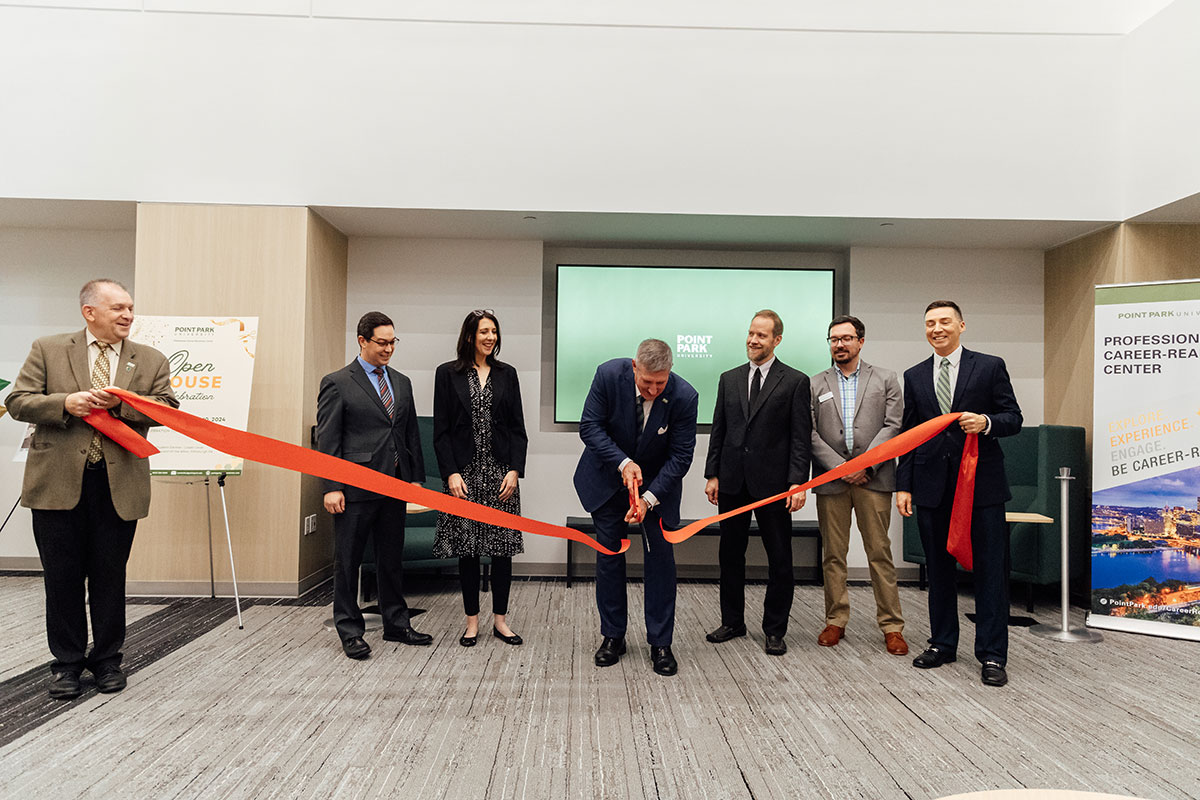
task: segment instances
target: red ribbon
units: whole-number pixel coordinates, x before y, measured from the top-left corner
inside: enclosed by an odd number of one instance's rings
[[[158,448],[121,421],[114,417],[105,410],[93,408],[88,416],[83,418],[85,422],[139,458],[145,458],[160,452]],[[113,389],[113,394],[122,391]]]
[[[117,388],[106,389],[140,413],[182,434],[226,454],[327,479],[488,524],[518,529],[531,533],[576,541],[609,556],[628,550],[631,541],[622,538],[619,551],[611,551],[580,531],[504,512],[393,478],[361,465],[292,444],[223,426]],[[709,525],[903,455],[936,436],[962,415],[956,412],[933,418],[796,488],[689,524],[677,531],[663,529],[665,539],[672,544],[681,543]],[[948,550],[969,570],[971,565],[970,524],[978,446],[976,435],[967,436],[952,514]],[[158,452],[157,448],[106,412],[95,411],[83,420],[141,458]],[[631,503],[636,503],[636,495],[631,490]]]
[[[675,531],[663,529],[665,540],[674,544],[684,541],[713,523],[777,501],[811,488],[825,484],[907,453],[939,434],[960,417],[962,413],[956,412],[933,418],[834,468],[795,488],[723,513],[699,520]],[[952,513],[949,541],[955,543],[956,550],[949,550],[967,570],[971,568],[970,523],[978,445],[976,435],[968,435],[958,481]]]
[[[955,499],[952,510],[947,545],[947,551],[967,570],[973,570],[973,556],[971,538],[971,526],[973,502],[960,502],[960,498],[973,499],[976,469],[978,460],[978,434],[967,434],[956,486]]]
[[[223,426],[117,388],[108,388],[107,391],[118,396],[128,405],[150,418],[184,435],[226,454],[323,478],[492,525],[520,529],[531,533],[576,541],[608,555],[615,555],[628,549],[631,541],[622,538],[620,550],[610,550],[580,531],[515,515],[412,484],[333,456],[259,435]],[[108,423],[89,416],[84,420],[115,440],[120,441],[113,434],[143,438],[105,413],[101,416],[115,423],[127,433],[120,433]]]

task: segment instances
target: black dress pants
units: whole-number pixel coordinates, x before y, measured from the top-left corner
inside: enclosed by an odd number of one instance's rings
[[[358,604],[359,573],[368,538],[373,538],[378,584],[378,595],[385,637],[410,626],[409,610],[403,595],[403,553],[407,503],[392,498],[381,497],[346,503],[344,512],[334,515],[334,623],[341,640],[362,636],[365,631],[364,619]]]
[[[32,510],[33,530],[43,568],[46,599],[47,642],[53,656],[52,671],[79,673],[86,667],[95,670],[104,665],[120,665],[125,637],[125,599],[126,567],[137,523],[121,519],[114,510],[106,470],[102,467],[84,470],[80,502],[71,510]],[[87,603],[90,608],[93,644],[91,652],[87,653],[88,634],[85,607],[85,586]]]
[[[976,506],[972,509],[971,535],[976,619],[974,650],[979,662],[990,660],[1006,665],[1007,658],[1010,603],[1009,582],[1011,558],[1008,528],[1003,504]],[[930,644],[950,653],[956,653],[959,636],[957,561],[946,551],[952,504],[948,502],[938,507],[916,507],[917,520],[927,564],[928,584],[928,601],[931,629]],[[948,488],[947,497],[953,498],[953,490]]]
[[[768,582],[764,604],[762,628],[766,635],[783,637],[786,633],[794,591],[791,514],[787,511],[786,501],[781,500],[720,521],[719,563],[720,567],[720,603],[722,624],[737,628],[744,625],[745,585],[745,559],[752,513],[757,519],[768,562]],[[718,510],[724,512],[758,500],[744,491],[732,492],[720,491],[718,495]]]
[[[480,572],[481,560],[479,556],[459,557],[459,574],[465,614],[469,616],[476,616],[480,610],[479,596],[480,586]],[[492,614],[497,615],[507,614],[507,610],[512,578],[512,557],[491,556],[491,567]]]

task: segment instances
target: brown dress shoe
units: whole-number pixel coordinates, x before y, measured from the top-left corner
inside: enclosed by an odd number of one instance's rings
[[[908,645],[900,632],[890,632],[885,634],[885,641],[887,652],[894,655],[900,656],[907,655],[909,651]]]
[[[845,628],[833,625],[826,625],[818,637],[817,641],[819,645],[828,647],[835,646],[840,641],[844,634]]]

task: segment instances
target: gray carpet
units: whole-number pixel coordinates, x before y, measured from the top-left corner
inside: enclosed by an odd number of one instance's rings
[[[430,584],[409,600],[430,610],[416,624],[437,638],[432,648],[404,647],[367,634],[375,654],[363,663],[344,658],[334,635],[322,628],[330,608],[322,605],[256,605],[247,610],[244,632],[230,619],[138,668],[124,693],[78,700],[0,748],[0,797],[276,798],[931,798],[986,789],[1048,788],[1077,789],[1148,798],[1200,798],[1200,708],[1194,699],[1199,670],[1195,644],[1109,632],[1099,645],[1063,645],[1036,638],[1026,629],[1012,629],[1009,687],[982,687],[967,639],[959,662],[928,672],[884,652],[867,588],[852,588],[854,615],[846,639],[835,648],[818,648],[822,597],[820,587],[798,587],[787,656],[774,659],[763,654],[761,633],[716,646],[703,641],[717,614],[716,584],[681,584],[675,649],[681,674],[667,679],[652,673],[641,633],[641,586],[631,587],[631,650],[618,666],[598,670],[591,661],[598,639],[592,584],[518,580],[513,589],[510,623],[527,641],[515,648],[491,638],[486,614],[477,648],[458,647],[462,609],[451,584]],[[916,652],[927,631],[923,593],[902,587],[910,643]],[[761,603],[763,586],[747,587],[751,607]],[[1052,623],[1057,609],[1040,607],[1033,615]]]

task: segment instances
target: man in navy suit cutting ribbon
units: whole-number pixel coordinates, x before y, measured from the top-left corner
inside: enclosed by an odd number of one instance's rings
[[[618,549],[630,522],[641,522],[645,547],[645,623],[653,670],[660,675],[674,675],[679,667],[672,651],[676,589],[676,571],[672,546],[663,538],[662,525],[679,526],[682,481],[692,461],[695,444],[698,401],[697,391],[672,371],[673,357],[670,347],[659,339],[647,339],[638,346],[635,359],[617,358],[599,365],[584,405],[579,431],[585,447],[574,475],[574,486],[584,507],[592,516],[598,541],[610,549]],[[603,641],[594,658],[600,667],[615,665],[625,652],[627,613],[625,556],[597,554],[596,591]]]

